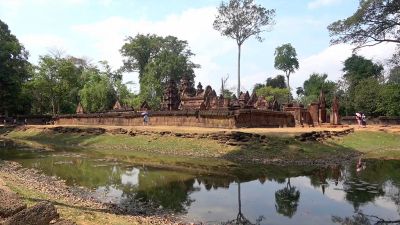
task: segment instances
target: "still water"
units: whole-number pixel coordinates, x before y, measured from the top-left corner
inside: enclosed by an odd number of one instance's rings
[[[124,163],[122,160],[106,160],[97,153],[89,151],[73,151],[35,152],[28,148],[0,141],[0,158],[20,162],[23,166],[36,168],[51,176],[56,176],[66,180],[67,184],[87,187],[93,190],[96,196],[104,201],[112,202],[128,207],[137,201],[170,211],[187,221],[201,221],[206,224],[231,224],[241,220],[241,224],[301,225],[324,224],[376,224],[383,221],[392,222],[400,219],[400,161],[383,161],[373,160],[365,161],[361,171],[356,172],[356,162],[345,166],[332,166],[324,168],[267,166],[251,175],[236,175],[220,177],[207,175],[198,175],[186,172],[152,168]]]

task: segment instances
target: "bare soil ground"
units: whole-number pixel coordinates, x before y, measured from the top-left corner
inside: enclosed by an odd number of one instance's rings
[[[64,127],[92,127],[108,129],[122,128],[127,129],[132,129],[144,131],[153,131],[158,132],[169,131],[177,133],[199,133],[197,134],[206,133],[213,133],[223,131],[237,131],[249,133],[268,134],[272,135],[275,134],[280,135],[284,134],[289,135],[297,135],[303,133],[314,131],[341,131],[355,126],[341,125],[333,127],[329,126],[308,127],[298,127],[276,128],[240,128],[232,129],[216,128],[194,127],[172,126],[116,126],[94,125],[93,126],[87,125],[61,125]],[[27,127],[32,128],[36,128],[55,127],[58,125],[28,125]],[[397,127],[398,131],[400,131],[400,126]],[[377,131],[380,127],[376,127],[375,130]],[[364,130],[367,128],[359,128]],[[372,129],[371,127],[366,129]],[[389,127],[384,128],[388,129]]]

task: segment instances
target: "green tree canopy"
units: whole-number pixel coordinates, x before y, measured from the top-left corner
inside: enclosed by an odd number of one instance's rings
[[[0,20],[0,114],[6,115],[18,113],[18,100],[20,99],[21,89],[23,84],[29,77],[29,69],[28,71],[29,64],[27,60],[28,58],[28,53],[23,46],[18,40],[11,32],[8,27],[4,22]]]
[[[89,113],[98,112],[102,112],[108,110],[112,107],[116,100],[115,91],[114,93],[113,85],[110,78],[106,73],[102,73],[96,68],[90,68],[84,71],[84,75],[87,79],[83,87],[79,92],[81,103],[86,112],[91,112]]]
[[[375,100],[377,104],[377,111],[379,115],[390,116],[400,116],[400,83],[395,84],[391,83],[384,85],[380,90],[379,94],[379,98]]]
[[[287,88],[287,86],[285,82],[285,77],[282,75],[278,75],[274,78],[270,77],[266,80],[266,86],[269,86],[275,88]]]
[[[76,65],[70,57],[62,57],[59,55],[47,55],[43,56],[40,56],[38,66],[36,67],[29,85],[31,88],[31,95],[33,99],[33,106],[32,111],[36,113],[52,113],[53,115],[61,113],[73,113],[79,100],[78,93],[83,84],[83,80],[81,79],[81,75],[83,68]]]
[[[372,60],[367,59],[362,56],[360,56],[353,54],[352,56],[345,60],[343,69],[344,73],[343,78],[347,80],[349,83],[351,87],[353,87],[357,85],[361,80],[366,79],[371,77],[375,79],[377,79],[381,78],[383,70],[383,66],[379,64],[375,64]]]
[[[199,67],[199,65],[193,63],[190,58],[194,55],[189,48],[187,41],[180,40],[173,36],[159,37],[161,36],[146,34],[148,35],[139,34],[134,37],[128,37],[125,43],[120,50],[121,54],[125,57],[124,62],[124,70],[131,72],[135,71],[139,71],[139,77],[140,91],[146,89],[143,84],[142,80],[148,71],[153,69],[147,68],[157,65],[158,69],[157,79],[162,80],[174,79],[179,80],[184,75],[188,76],[192,81],[194,78],[194,69]]]
[[[275,10],[273,9],[267,9],[261,5],[257,5],[253,0],[230,0],[228,3],[222,2],[218,9],[218,13],[213,24],[214,29],[220,31],[223,36],[226,36],[236,40],[238,48],[238,85],[237,96],[240,96],[240,69],[241,47],[246,40],[252,36],[255,36],[260,42],[263,40],[260,34],[265,31],[267,27],[274,24]]]
[[[259,96],[265,97],[268,101],[270,101],[274,98],[281,104],[285,102],[287,100],[287,96],[290,94],[288,90],[289,89],[274,88],[269,86],[265,86],[256,90],[256,94]]]
[[[332,100],[336,91],[336,86],[335,82],[327,80],[328,75],[326,74],[322,74],[314,73],[310,75],[310,76],[305,82],[304,80],[303,86],[304,94],[302,102],[304,104],[308,104],[314,101],[318,101],[321,90],[324,92],[326,99],[328,109],[332,104]]]
[[[135,101],[147,101],[153,110],[159,108],[164,88],[167,82],[171,79],[177,82],[185,75],[193,84],[194,82],[194,69],[201,67],[191,61],[191,57],[194,55],[189,48],[187,41],[180,40],[173,36],[162,37],[154,35],[143,35],[139,34],[135,38],[129,37],[120,50],[122,55],[126,58],[124,62],[124,69],[128,71],[139,71],[139,77],[140,91],[139,98]]]
[[[357,48],[376,45],[385,42],[400,43],[400,2],[397,0],[360,0],[359,6],[356,12],[351,16],[343,20],[336,21],[328,26],[331,38],[331,44],[346,43],[355,44]]]
[[[360,111],[370,116],[379,116],[377,102],[379,101],[380,93],[382,86],[376,79],[372,78],[368,78],[363,80],[359,82],[359,84],[355,87],[353,100],[355,109],[356,111]]]
[[[139,75],[139,83],[143,76],[147,64],[151,62],[155,58],[159,52],[161,48],[162,42],[162,37],[155,35],[146,34],[146,35],[142,34],[138,34],[134,37],[127,37],[126,41],[120,50],[121,54],[125,58],[123,62],[125,70],[131,72],[138,71]]]
[[[299,63],[297,58],[297,54],[295,49],[290,43],[282,45],[276,48],[275,53],[275,61],[274,66],[276,69],[284,71],[287,79],[287,86],[290,93],[290,84],[289,80],[290,74],[294,72],[295,70],[299,69]]]
[[[253,92],[255,92],[259,89],[264,87],[281,88],[279,89],[286,88],[287,88],[285,81],[285,77],[282,75],[278,75],[275,77],[270,77],[267,79],[265,84],[260,83],[256,83],[253,88]]]

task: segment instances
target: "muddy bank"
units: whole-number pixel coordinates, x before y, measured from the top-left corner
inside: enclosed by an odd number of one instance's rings
[[[182,224],[178,218],[172,216],[171,213],[137,202],[133,203],[129,208],[124,208],[115,204],[103,202],[99,199],[95,198],[91,191],[83,187],[67,186],[64,181],[57,178],[44,175],[39,170],[24,168],[19,164],[15,162],[5,161],[0,160],[0,181],[2,180],[6,183],[11,183],[14,185],[27,188],[31,191],[49,197],[46,199],[34,199],[28,196],[24,196],[23,198],[39,202],[36,207],[27,208],[17,195],[11,192],[3,200],[8,202],[2,209],[0,206],[0,224],[24,224],[22,223],[12,223],[11,220],[26,221],[24,215],[29,215],[29,212],[33,211],[32,215],[36,212],[49,212],[49,217],[53,223],[60,220],[60,224],[68,224],[66,220],[60,219],[57,212],[53,210],[54,206],[65,206],[82,209],[82,211],[93,211],[102,213],[119,215],[123,216],[125,220],[140,224]],[[45,222],[36,224],[47,224]]]
[[[191,132],[148,130],[142,130],[134,128],[108,127],[79,127],[63,126],[31,127],[27,126],[10,130],[3,134],[3,137],[18,140],[28,140],[44,145],[62,148],[69,148],[73,147],[93,149],[109,149],[106,154],[115,156],[120,155],[128,156],[135,152],[143,152],[167,157],[180,157],[184,162],[175,164],[180,165],[186,164],[188,159],[211,158],[217,160],[227,160],[239,164],[247,163],[285,165],[312,165],[323,166],[344,163],[361,155],[357,150],[344,147],[330,142],[335,139],[343,137],[354,132],[353,128],[334,130],[328,130],[305,132],[295,136],[280,136],[238,131],[229,131],[223,130],[216,132],[201,133]],[[143,164],[147,160],[151,161],[153,166],[158,166],[151,157],[143,158],[142,154]],[[165,166],[174,166],[159,162]]]

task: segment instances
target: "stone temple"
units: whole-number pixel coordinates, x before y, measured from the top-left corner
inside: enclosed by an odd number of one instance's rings
[[[87,114],[83,112],[82,106],[78,104],[77,114],[67,115],[61,115],[56,118],[56,124],[63,125],[69,124],[84,125],[105,125],[128,126],[139,126],[143,125],[143,118],[140,111],[146,110],[150,118],[149,125],[162,126],[183,126],[206,127],[229,128],[254,127],[274,127],[315,126],[327,123],[329,118],[327,115],[325,95],[322,91],[318,102],[312,103],[307,107],[300,104],[286,104],[280,105],[278,101],[274,98],[268,102],[263,96],[258,96],[254,93],[250,95],[249,92],[241,93],[238,97],[234,95],[232,98],[225,98],[222,94],[218,95],[214,89],[210,86],[205,87],[199,82],[195,89],[190,80],[184,77],[178,82],[172,80],[168,81],[163,94],[161,106],[159,111],[151,111],[146,101],[142,105],[139,112],[127,106],[123,106],[117,101],[112,110],[104,113]],[[337,125],[339,120],[338,113],[339,105],[336,97],[335,98],[332,111],[332,123]]]

